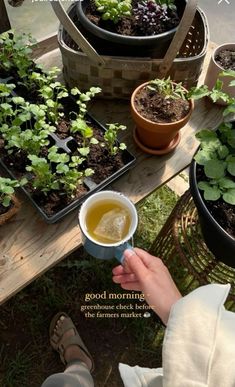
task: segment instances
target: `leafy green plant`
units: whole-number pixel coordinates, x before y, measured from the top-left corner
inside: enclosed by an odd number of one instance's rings
[[[170,8],[168,9],[174,10],[176,9],[175,2],[174,0],[155,0],[155,1],[157,4],[162,6],[163,7]]]
[[[117,124],[118,123],[114,123],[110,124],[107,124],[107,128],[108,127],[104,135],[104,139],[108,147],[111,156],[112,155],[113,156],[117,154],[118,150],[124,150],[127,148],[126,147],[125,143],[120,143],[118,146],[117,141],[117,136],[119,131],[122,130],[126,130],[126,126]]]
[[[132,7],[131,0],[95,0],[95,4],[97,9],[102,15],[102,19],[105,20],[110,20],[116,23],[123,17],[131,16]]]
[[[32,38],[31,34],[22,34],[18,35],[12,31],[5,32],[0,35],[0,69],[1,69],[7,72],[12,69],[16,71],[20,78],[27,77],[29,69],[33,66],[33,62],[30,56],[32,52],[32,46],[36,44],[36,40]]]
[[[59,176],[57,177],[61,188],[68,194],[72,197],[74,197],[74,194],[77,189],[83,182],[84,177],[89,177],[95,172],[89,168],[79,170],[79,166],[81,166],[85,159],[79,156],[71,156],[71,160],[69,155],[65,153],[58,153],[58,147],[54,146],[49,149],[48,156],[48,160],[56,164],[56,174]]]
[[[65,192],[73,198],[78,187],[78,186],[82,184],[85,177],[91,176],[94,172],[92,169],[88,168],[79,170],[79,167],[82,163],[84,159],[78,156],[73,156],[71,157],[65,153],[59,153],[57,146],[52,146],[48,152],[48,161],[46,158],[30,155],[28,157],[31,162],[31,165],[27,166],[26,170],[33,173],[34,177],[31,182],[34,188],[42,191],[46,196],[51,190],[56,190],[60,192]]]
[[[68,92],[65,86],[61,84],[62,83],[56,81],[49,84],[48,85],[46,84],[42,86],[39,93],[43,98],[47,107],[47,116],[49,120],[53,123],[57,123],[59,119],[60,118],[64,116],[64,114],[61,110],[62,110],[63,106],[60,101],[64,98],[68,97]]]
[[[46,159],[46,158],[35,156],[37,155],[28,155],[28,159],[31,161],[31,165],[26,166],[26,170],[33,173],[34,177],[32,180],[32,184],[35,189],[37,189],[41,190],[44,194],[48,194],[51,190],[58,190],[59,188],[59,183],[57,180],[56,174],[52,172],[51,166]]]
[[[163,95],[166,99],[170,98],[175,99],[183,99],[183,100],[187,99],[188,93],[188,91],[182,86],[182,82],[178,83],[173,82],[170,78],[169,76],[167,79],[155,79],[150,81],[148,85],[148,89],[154,91],[155,91]]]
[[[19,187],[27,183],[27,180],[25,179],[20,180],[22,181],[15,180],[8,178],[0,177],[0,204],[7,208],[8,206],[9,208],[11,201],[13,193],[14,195],[15,189],[15,188]]]
[[[82,147],[78,147],[78,151],[82,156],[86,157],[90,152],[90,144],[98,144],[98,140],[94,137],[93,136],[93,130],[88,124],[85,120],[78,117],[77,119],[71,122],[71,126],[70,129],[71,133],[77,133],[77,132],[81,134],[83,140]]]
[[[79,107],[79,111],[78,118],[83,119],[84,119],[85,115],[87,112],[87,103],[97,94],[101,92],[101,88],[97,87],[91,87],[86,93],[82,93],[77,87],[73,88],[72,88],[70,92],[72,96],[78,96],[78,98],[76,101],[76,103]]]
[[[204,199],[215,201],[222,197],[224,201],[232,205],[235,205],[235,130],[232,123],[222,123],[216,132],[204,129],[197,133],[196,136],[201,144],[201,148],[194,157],[197,163],[203,167],[206,178],[206,180],[199,181],[198,188],[204,191]]]
[[[216,82],[215,86],[210,91],[207,85],[202,85],[190,88],[189,92],[183,87],[182,82],[176,83],[169,78],[165,79],[155,79],[150,81],[148,85],[148,89],[159,93],[163,95],[167,99],[171,98],[174,99],[180,99],[187,100],[192,99],[197,100],[207,96],[211,98],[214,103],[221,99],[222,100],[229,105],[227,109],[224,110],[224,116],[231,112],[235,112],[235,99],[230,97],[227,93],[224,93],[222,89],[223,85],[223,80],[222,82],[219,78]],[[223,75],[226,73],[224,71]],[[233,81],[230,83],[233,84]],[[227,71],[226,74],[228,76]]]
[[[206,179],[198,183],[198,187],[204,192],[204,199],[215,201],[222,197],[225,202],[235,206],[235,128],[233,122],[223,122],[219,127],[216,132],[210,130],[204,129],[198,132],[196,135],[201,144],[201,148],[197,153],[194,158],[199,165],[203,166]],[[210,97],[214,103],[220,99],[224,101],[227,105],[223,112],[223,116],[226,117],[231,113],[235,113],[235,98],[230,96],[222,91],[223,83],[219,78],[214,87],[210,92],[205,84],[204,87],[203,96],[210,96]],[[227,70],[218,75],[223,76],[230,76],[235,78],[235,71]],[[197,87],[192,89],[192,94],[199,95],[200,93]],[[231,80],[230,86],[235,86],[235,80]]]
[[[57,129],[52,125],[46,122],[46,112],[47,108],[46,105],[38,105],[27,102],[21,97],[13,97],[8,99],[12,104],[6,103],[3,104],[2,111],[0,115],[0,122],[2,122],[1,132],[5,142],[5,147],[8,151],[8,153],[12,153],[15,148],[23,150],[30,154],[34,154],[38,155],[43,147],[49,144],[48,135]]]

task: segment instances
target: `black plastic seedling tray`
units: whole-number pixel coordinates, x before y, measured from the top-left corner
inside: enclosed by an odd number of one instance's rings
[[[32,197],[30,193],[23,186],[21,189],[31,202],[38,211],[45,221],[50,224],[54,223],[62,219],[72,211],[82,204],[90,195],[102,189],[106,186],[110,184],[127,171],[135,164],[136,158],[127,150],[122,151],[122,157],[124,164],[124,166],[107,178],[98,184],[95,183],[92,179],[92,177],[84,179],[84,184],[87,188],[88,192],[81,197],[75,200],[52,216],[48,216],[43,210],[35,201]],[[57,139],[53,133],[52,137],[55,142],[64,151],[70,152],[70,142],[75,141],[73,138],[68,138],[64,140]],[[103,131],[106,131],[105,127],[96,120],[90,115],[88,113],[87,119],[95,124],[95,126],[99,128]],[[0,158],[0,163],[2,166],[13,179],[17,179],[13,172],[6,166],[4,162]]]

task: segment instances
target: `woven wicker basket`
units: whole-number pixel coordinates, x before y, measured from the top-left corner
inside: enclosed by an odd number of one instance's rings
[[[197,0],[188,0],[183,17],[165,56],[163,59],[140,58],[126,57],[100,56],[84,37],[84,32],[77,19],[76,12],[76,3],[72,4],[69,9],[67,15],[59,1],[55,2],[51,2],[53,8],[61,23],[59,28],[58,37],[59,46],[62,54],[64,77],[67,84],[70,88],[76,86],[83,90],[87,90],[91,86],[100,86],[102,89],[102,96],[108,98],[129,98],[133,90],[140,84],[151,79],[163,77],[170,75],[173,80],[177,82],[182,81],[186,88],[196,85],[201,72],[209,40],[209,31],[206,17],[202,10],[197,7]],[[79,25],[79,30],[75,27]]]

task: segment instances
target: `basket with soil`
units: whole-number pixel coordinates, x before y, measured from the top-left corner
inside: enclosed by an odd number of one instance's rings
[[[235,135],[235,126],[234,122],[228,122],[220,125],[216,132],[208,130],[202,130],[196,135],[201,143],[201,145],[192,162],[190,168],[190,187],[193,198],[198,211],[201,228],[207,246],[218,260],[232,267],[235,267],[235,145],[234,141]]]
[[[58,34],[58,41],[62,56],[65,82],[71,87],[77,86],[83,90],[92,85],[99,85],[102,89],[102,96],[106,98],[120,98],[129,99],[132,92],[139,84],[157,77],[164,77],[167,73],[177,82],[184,81],[184,86],[189,87],[196,85],[201,71],[209,40],[208,24],[204,13],[198,8],[196,0],[189,0],[186,4],[182,18],[165,55],[162,54],[155,59],[149,52],[149,43],[161,35],[168,34],[166,31],[159,35],[145,36],[133,36],[121,35],[98,27],[84,16],[91,26],[114,36],[117,40],[124,39],[128,40],[125,56],[118,56],[118,50],[114,49],[114,42],[110,45],[107,41],[101,44],[92,42],[87,29],[81,24],[81,17],[77,15],[78,8],[85,7],[85,2],[79,2],[71,5],[66,13],[60,1],[51,2],[53,9],[61,23]],[[101,55],[108,47],[113,49],[112,55]],[[154,46],[155,51],[161,46],[155,41]],[[100,39],[97,34],[93,39]],[[134,56],[130,54],[132,49]],[[144,47],[139,46],[141,43]]]

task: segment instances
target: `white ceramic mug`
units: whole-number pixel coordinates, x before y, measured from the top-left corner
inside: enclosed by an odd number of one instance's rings
[[[99,259],[111,259],[115,257],[121,264],[123,260],[123,253],[125,249],[132,249],[131,241],[136,230],[138,223],[138,215],[135,206],[126,196],[121,193],[114,191],[102,191],[92,195],[87,199],[85,200],[80,209],[79,214],[79,225],[81,230],[82,238],[83,245],[86,251],[91,255]],[[89,233],[86,226],[86,217],[89,209],[95,204],[99,201],[103,202],[106,200],[113,200],[119,203],[123,206],[127,208],[130,214],[131,221],[128,233],[122,240],[115,243],[101,243],[94,239]]]

